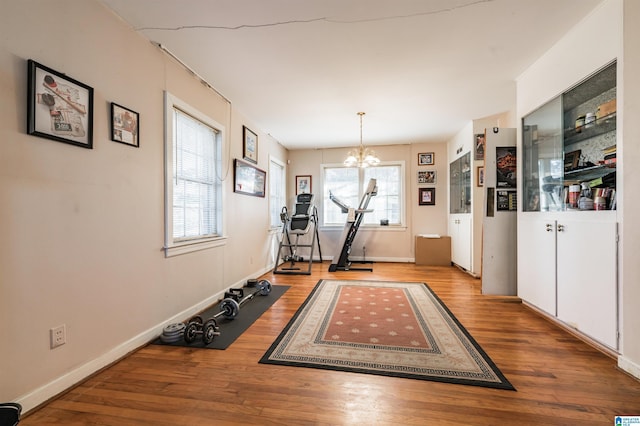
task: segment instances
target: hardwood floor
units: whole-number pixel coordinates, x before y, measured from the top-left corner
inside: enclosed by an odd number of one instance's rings
[[[480,281],[452,267],[430,267],[411,264],[375,263],[373,272],[329,272],[327,262],[313,265],[313,275],[264,275],[273,283],[293,286],[256,323],[225,351],[150,345],[144,347],[34,412],[24,417],[20,425],[64,424],[137,425],[200,425],[275,424],[298,425],[312,424],[333,425],[357,424],[434,425],[514,425],[613,425],[615,415],[640,415],[640,382],[617,369],[615,360],[594,349],[511,298],[489,297],[480,295]],[[512,391],[324,370],[257,364],[259,360],[319,280],[323,278],[389,280],[427,282],[493,360],[518,391]]]

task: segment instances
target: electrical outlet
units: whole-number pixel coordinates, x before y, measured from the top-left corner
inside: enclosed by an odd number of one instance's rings
[[[66,324],[61,325],[50,329],[50,344],[52,349],[65,344],[66,342]]]

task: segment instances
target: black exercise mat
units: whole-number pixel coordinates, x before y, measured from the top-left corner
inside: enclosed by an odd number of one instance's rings
[[[151,344],[211,349],[219,349],[223,350],[227,348],[291,287],[290,286],[276,285],[272,285],[270,293],[266,296],[257,295],[251,300],[242,305],[237,316],[233,319],[227,319],[223,316],[216,318],[219,328],[220,335],[215,337],[211,343],[206,346],[199,335],[195,341],[189,344],[181,337],[179,341],[171,343],[165,343],[159,338],[155,339]],[[214,315],[220,311],[220,302],[199,313],[205,322]],[[249,287],[244,288],[245,295],[249,294],[256,289]]]

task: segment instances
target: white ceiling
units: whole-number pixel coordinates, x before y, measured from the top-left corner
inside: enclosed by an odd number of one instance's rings
[[[183,0],[100,0],[144,37],[162,45],[219,91],[256,126],[290,149],[352,146],[359,142],[359,111],[364,111],[363,137],[365,145],[446,141],[469,121],[501,113],[513,108],[515,101],[515,78],[603,0]]]

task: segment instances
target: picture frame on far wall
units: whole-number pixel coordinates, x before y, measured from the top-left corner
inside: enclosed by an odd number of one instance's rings
[[[243,159],[257,164],[258,160],[258,137],[256,133],[255,133],[245,126],[243,126]]]
[[[111,140],[131,146],[135,147],[139,147],[139,115],[138,113],[127,108],[112,102],[111,105]]]
[[[93,88],[33,60],[29,59],[28,64],[27,134],[33,135],[89,149],[93,149]]]
[[[296,175],[296,195],[307,193],[311,193],[312,189],[312,175]]]
[[[428,165],[434,165],[435,161],[435,156],[433,152],[429,152],[425,153],[419,153],[418,156],[418,164],[419,166]]]
[[[435,205],[435,188],[419,188],[419,194],[418,198],[419,202],[419,205]]]
[[[423,170],[419,171],[418,172],[418,184],[436,184],[437,180],[437,174],[435,170],[427,170],[421,171]]]
[[[259,197],[265,197],[266,179],[266,172],[258,168],[253,165],[238,159],[234,159],[234,192]]]
[[[478,166],[477,169],[477,175],[476,180],[478,188],[479,187],[483,187],[484,185],[484,166]]]

